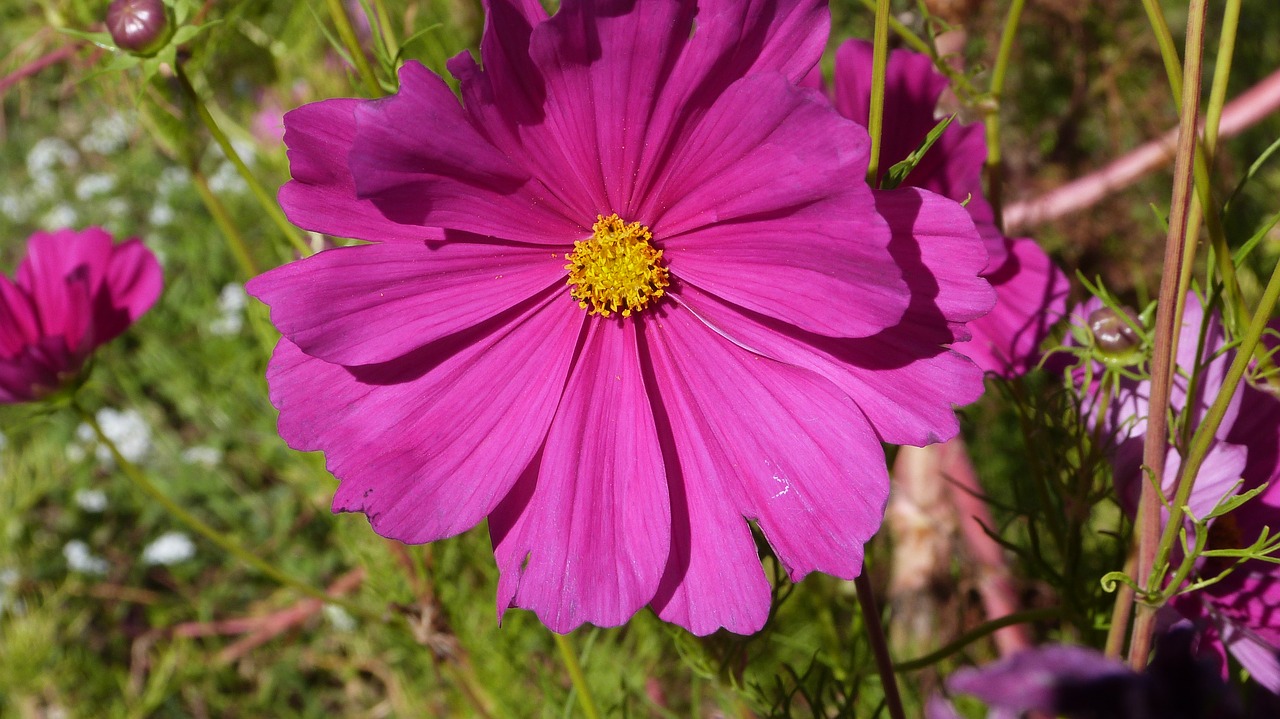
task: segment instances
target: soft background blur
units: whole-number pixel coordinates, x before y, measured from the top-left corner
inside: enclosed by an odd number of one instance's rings
[[[376,537],[362,515],[332,516],[327,509],[335,483],[318,455],[293,453],[278,439],[263,374],[274,336],[262,308],[243,294],[244,275],[195,189],[203,181],[225,204],[261,270],[289,261],[292,253],[163,72],[146,85],[135,72],[103,71],[112,55],[56,29],[96,30],[107,3],[84,0],[0,0],[0,79],[66,46],[70,54],[4,89],[0,126],[0,269],[10,274],[33,230],[101,225],[120,237],[141,236],[165,265],[166,292],[156,307],[122,338],[102,349],[82,398],[104,427],[171,497],[282,570],[320,587],[338,586],[356,607],[320,606],[245,567],[190,532],[128,484],[74,413],[0,407],[0,717],[570,716],[579,710],[550,637],[529,612],[511,611],[500,628],[494,616],[495,571],[485,528],[431,546],[407,547]],[[642,612],[625,628],[580,630],[572,636],[597,699],[611,716],[873,716],[882,701],[850,584],[815,574],[800,585],[778,582],[774,618],[759,636],[695,638]],[[1138,3],[1039,0],[1025,11],[1003,106],[1007,201],[1026,199],[1098,167],[1177,122],[1154,39]],[[186,70],[256,175],[272,191],[288,178],[280,114],[307,101],[361,93],[330,38],[334,33],[325,2],[207,0],[202,11],[214,25],[187,44]],[[1028,477],[1093,468],[1086,448],[1066,447],[1076,439],[1048,379],[997,388],[966,414],[966,430],[1005,536],[1024,547],[1047,511],[1073,515],[1079,528],[1116,513],[1106,501],[1093,514],[1023,492]],[[1079,269],[1140,306],[1157,283],[1170,183],[1166,169],[1088,210],[1033,231],[1070,274]],[[1097,576],[1118,566],[1117,541],[1086,533],[1075,549],[1040,547],[1017,570],[1026,606],[1067,605],[1070,617],[1037,627],[1044,637],[1096,642],[1111,599],[1097,588]],[[483,16],[477,0],[386,0],[392,33],[406,43],[404,54],[440,72],[448,56],[476,48]],[[1229,93],[1231,98],[1280,66],[1280,13],[1273,0],[1247,0]],[[970,568],[958,560],[931,598],[937,625],[928,640],[895,638],[898,659],[919,655],[981,620]],[[1245,191],[1226,220],[1233,244],[1240,244],[1278,207],[1280,165],[1269,165]],[[986,87],[1007,2],[984,0],[970,23],[968,67],[976,87]],[[1218,189],[1229,192],[1249,164],[1280,135],[1280,118],[1273,117],[1225,144],[1218,166]],[[992,656],[982,641],[933,669],[906,676],[907,705],[916,708],[951,667]],[[857,0],[835,0],[832,48],[848,36],[870,38],[871,12]],[[883,588],[892,554],[883,535],[870,549],[872,575]],[[1262,244],[1252,266],[1270,269],[1280,248],[1275,235]],[[1177,38],[1186,19],[1180,2],[1163,3]],[[897,18],[919,30],[914,2],[897,2]],[[1258,293],[1257,272],[1241,272],[1246,292]]]

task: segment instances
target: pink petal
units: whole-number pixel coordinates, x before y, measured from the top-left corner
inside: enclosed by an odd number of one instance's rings
[[[532,609],[552,631],[567,632],[585,622],[607,627],[624,623],[653,597],[670,549],[670,517],[664,467],[646,387],[639,366],[635,323],[598,319],[588,323],[587,336],[543,448],[539,467],[528,470],[489,519],[500,573],[498,603],[500,616],[508,605]]]
[[[994,214],[983,193],[982,169],[988,155],[981,124],[963,125],[954,120],[908,177],[904,184],[932,191],[959,202],[967,202],[966,208],[987,245],[993,269],[1005,263],[1003,238],[994,223]],[[893,121],[885,123],[882,137],[881,174],[916,150],[941,118],[937,114],[938,98],[948,83],[928,56],[901,49],[890,52],[887,69],[884,114]],[[837,51],[833,88],[834,103],[842,115],[865,126],[868,122],[872,71],[872,44],[855,38],[845,42]]]
[[[983,392],[982,372],[970,360],[923,337],[912,327],[892,328],[868,338],[842,339],[807,333],[734,306],[687,286],[674,296],[711,327],[745,349],[771,359],[815,372],[831,382],[859,406],[883,442],[921,446],[949,439],[957,434],[960,427],[953,408],[975,401]]]
[[[996,292],[996,306],[989,314],[972,322],[968,327],[972,334],[972,340],[955,344],[953,348],[971,358],[984,370],[1008,378],[1028,372],[1038,362],[1040,346],[1053,326],[1065,315],[1069,284],[1065,275],[1033,240],[1002,240],[1007,248],[1003,265],[984,275]]]
[[[985,253],[962,209],[955,203],[915,188],[904,189],[875,193],[876,207],[888,220],[894,235],[889,250],[911,289],[911,305],[896,324],[862,339],[836,339],[790,327],[766,316],[730,304],[686,285],[672,293],[708,324],[741,346],[776,360],[814,371],[832,382],[857,403],[884,442],[921,445],[954,437],[959,428],[953,407],[975,401],[983,391],[981,369],[942,346],[952,341],[963,324],[989,309],[993,296],[988,284],[977,274],[985,263]]]
[[[744,351],[702,324],[692,314],[675,307],[643,325],[662,404],[671,422],[677,457],[684,476],[716,484],[721,502],[757,523],[794,581],[815,570],[850,579],[860,573],[863,545],[881,524],[889,483],[879,441],[858,408],[835,387],[818,375]],[[716,578],[696,573],[692,560],[684,580],[694,592]],[[708,457],[716,462],[716,472],[708,476],[693,475]],[[748,557],[736,556],[721,559],[739,574]],[[696,445],[702,446],[689,461],[681,453]]]
[[[564,245],[588,235],[594,216],[570,218],[557,198],[497,148],[470,121],[445,81],[414,61],[400,68],[400,92],[382,100],[361,103],[355,108],[356,130],[349,162],[358,197],[370,200],[387,218],[401,223],[437,227],[524,242]],[[429,126],[430,133],[409,130]]]
[[[542,445],[563,389],[584,314],[574,303],[555,295],[483,325],[433,344],[388,364],[348,368],[307,356],[286,339],[281,341],[267,371],[272,403],[280,410],[279,433],[291,447],[303,451],[324,450],[329,471],[342,481],[332,502],[335,511],[365,511],[378,534],[411,543],[432,541],[470,529],[494,509]]]
[[[0,358],[13,357],[27,345],[37,340],[40,335],[40,331],[36,311],[26,292],[3,275],[0,275]]]
[[[653,123],[655,104],[667,91],[668,79],[688,39],[694,15],[694,3],[671,0],[630,1],[622,0],[565,0],[554,17],[532,30],[530,53],[546,84],[544,131],[547,139],[559,146],[563,171],[555,174],[560,183],[569,185],[558,189],[582,201],[597,214],[617,213],[625,219],[643,221],[638,203],[637,180],[650,174],[648,166],[663,157],[667,137],[652,131],[661,130],[662,122]]]
[[[37,232],[28,240],[28,252],[16,275],[17,284],[28,292],[38,317],[42,336],[60,336],[75,350],[88,349],[93,316],[90,302],[106,273],[113,247],[112,237],[101,228],[89,228],[80,232],[66,229],[51,233]]]
[[[94,341],[98,344],[104,343],[116,337],[152,307],[161,294],[163,287],[163,275],[160,265],[149,249],[139,239],[131,239],[112,248],[103,284],[94,300]]]
[[[363,101],[343,98],[327,100],[306,105],[285,114],[285,142],[289,149],[290,170],[293,180],[282,187],[279,193],[279,201],[290,221],[302,228],[335,236],[375,241],[421,242],[426,239],[443,239],[443,233],[437,229],[397,223],[384,216],[370,200],[358,198],[348,162],[356,132],[355,110]]]
[[[329,362],[350,365],[383,363],[482,322],[557,284],[564,285],[564,257],[543,248],[450,242],[431,246],[397,243],[331,249],[270,271],[248,283],[248,291],[272,307],[272,321],[282,334],[306,353]]]
[[[1280,694],[1280,647],[1266,641],[1247,629],[1228,622],[1222,625],[1222,643],[1249,673],[1254,680],[1273,693]]]

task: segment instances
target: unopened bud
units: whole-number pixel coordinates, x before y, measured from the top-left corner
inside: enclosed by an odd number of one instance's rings
[[[1089,328],[1093,335],[1096,346],[1105,353],[1115,355],[1128,353],[1138,348],[1141,343],[1141,338],[1135,328],[1139,321],[1131,310],[1124,308],[1127,319],[1108,306],[1093,311],[1088,318]]]
[[[174,31],[170,8],[161,0],[113,0],[107,10],[106,25],[117,47],[136,55],[147,56],[153,55],[167,44]]]

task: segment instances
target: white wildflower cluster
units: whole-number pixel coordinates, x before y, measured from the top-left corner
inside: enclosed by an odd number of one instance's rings
[[[151,429],[140,413],[133,409],[117,410],[110,408],[103,408],[96,413],[96,418],[104,433],[116,446],[125,459],[133,463],[140,463],[150,454],[152,447]],[[101,466],[113,465],[113,457],[108,447],[98,442],[92,427],[85,422],[76,429],[76,440],[67,446],[67,456],[72,462],[82,461],[90,449]]]
[[[49,210],[40,218],[40,225],[45,229],[51,231],[63,228],[77,226],[79,217],[75,209],[67,203],[58,203]]]
[[[35,198],[32,194],[20,191],[0,194],[0,212],[11,221],[17,224],[25,223],[34,211],[36,206]]]
[[[184,168],[176,166],[172,166],[164,169],[160,174],[156,187],[156,199],[149,213],[149,221],[151,225],[158,227],[167,226],[174,221],[176,214],[170,202],[170,198],[178,191],[189,186],[191,182],[190,172]]]
[[[213,469],[221,463],[224,456],[222,450],[215,447],[203,445],[199,445],[186,448],[181,455],[181,459],[185,464],[196,465],[209,469]]]
[[[243,326],[245,309],[247,305],[247,296],[242,285],[237,283],[229,283],[222,288],[217,303],[219,314],[209,325],[209,330],[213,335],[225,336],[238,334]]]
[[[87,544],[80,539],[68,541],[63,550],[64,557],[70,570],[82,574],[100,576],[106,574],[109,568],[109,563],[103,558],[92,553]]]
[[[51,175],[58,166],[65,168],[75,168],[79,163],[80,155],[71,145],[61,138],[53,137],[46,137],[36,142],[28,152],[26,159],[27,170],[30,177],[34,180]]]
[[[83,175],[77,182],[74,191],[77,198],[81,200],[87,200],[110,193],[116,186],[117,182],[114,176],[103,173],[91,173]]]
[[[90,513],[101,513],[108,507],[108,500],[105,492],[99,489],[81,489],[76,491],[73,496],[73,500],[78,507],[84,511]]]
[[[163,534],[154,540],[145,547],[142,554],[142,562],[146,565],[156,565],[169,566],[190,560],[195,555],[195,546],[192,540],[187,535],[180,532],[172,531]]]
[[[131,118],[117,111],[107,116],[96,120],[79,143],[81,150],[102,155],[108,155],[123,149],[127,144],[135,128],[135,123]]]

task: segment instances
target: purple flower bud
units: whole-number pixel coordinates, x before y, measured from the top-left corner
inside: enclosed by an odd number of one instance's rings
[[[166,45],[173,33],[173,25],[170,8],[161,0],[113,0],[107,10],[106,25],[116,45],[121,49],[137,55],[151,56]]]
[[[1098,348],[1107,354],[1117,355],[1130,352],[1140,346],[1141,338],[1133,326],[1139,323],[1133,312],[1125,307],[1127,319],[1109,307],[1102,307],[1091,313],[1088,318],[1088,324]]]

